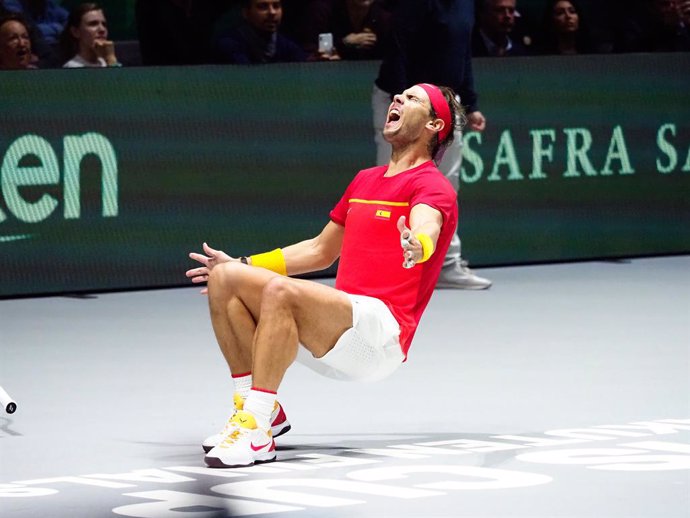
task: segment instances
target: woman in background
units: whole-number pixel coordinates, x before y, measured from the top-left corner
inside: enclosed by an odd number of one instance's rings
[[[12,12],[20,13],[26,18],[29,25],[33,25],[40,33],[45,43],[52,46],[57,44],[60,35],[63,30],[68,17],[68,12],[54,0],[4,0],[5,8]]]
[[[60,42],[65,59],[70,59],[62,66],[66,68],[97,67],[112,67],[121,66],[115,54],[114,43],[108,39],[107,21],[101,7],[95,3],[83,3],[72,10],[69,16],[67,24],[62,34]]]
[[[584,18],[582,9],[577,0],[549,0],[544,13],[541,33],[537,42],[537,48],[540,54],[551,54],[570,55],[594,52],[588,27]]]
[[[28,27],[26,23],[20,15],[6,12],[4,16],[0,13],[0,70],[18,70],[36,68],[32,63],[34,60],[32,54],[32,50]]]

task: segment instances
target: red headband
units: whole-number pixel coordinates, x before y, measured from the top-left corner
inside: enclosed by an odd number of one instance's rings
[[[435,85],[427,83],[421,83],[415,86],[421,87],[427,94],[430,100],[432,106],[438,117],[444,121],[444,128],[439,133],[439,142],[443,144],[451,129],[451,112],[448,104],[441,90]]]

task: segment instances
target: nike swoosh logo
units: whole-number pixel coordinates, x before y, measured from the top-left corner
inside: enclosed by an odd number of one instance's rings
[[[271,444],[271,441],[270,441],[265,444],[259,446],[255,446],[254,443],[250,443],[250,446],[253,451],[258,451],[262,449]]]

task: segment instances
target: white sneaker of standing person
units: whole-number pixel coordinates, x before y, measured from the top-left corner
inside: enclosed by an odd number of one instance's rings
[[[435,288],[452,289],[480,290],[487,289],[493,285],[491,281],[475,274],[467,265],[467,261],[461,259],[457,259],[452,263],[443,266]]]

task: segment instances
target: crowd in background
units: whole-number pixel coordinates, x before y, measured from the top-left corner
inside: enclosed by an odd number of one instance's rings
[[[134,36],[110,34],[108,26],[109,4],[82,3],[71,0],[0,0],[0,69],[120,66],[116,51],[120,42],[123,49],[135,48],[135,56],[130,51],[124,61],[126,65],[174,65],[224,63],[244,64],[278,62],[338,60],[379,60],[388,41],[397,6],[402,0],[125,0],[117,5],[126,5],[131,11]],[[473,57],[628,52],[665,52],[690,51],[690,0],[475,0],[475,19],[472,47]]]

